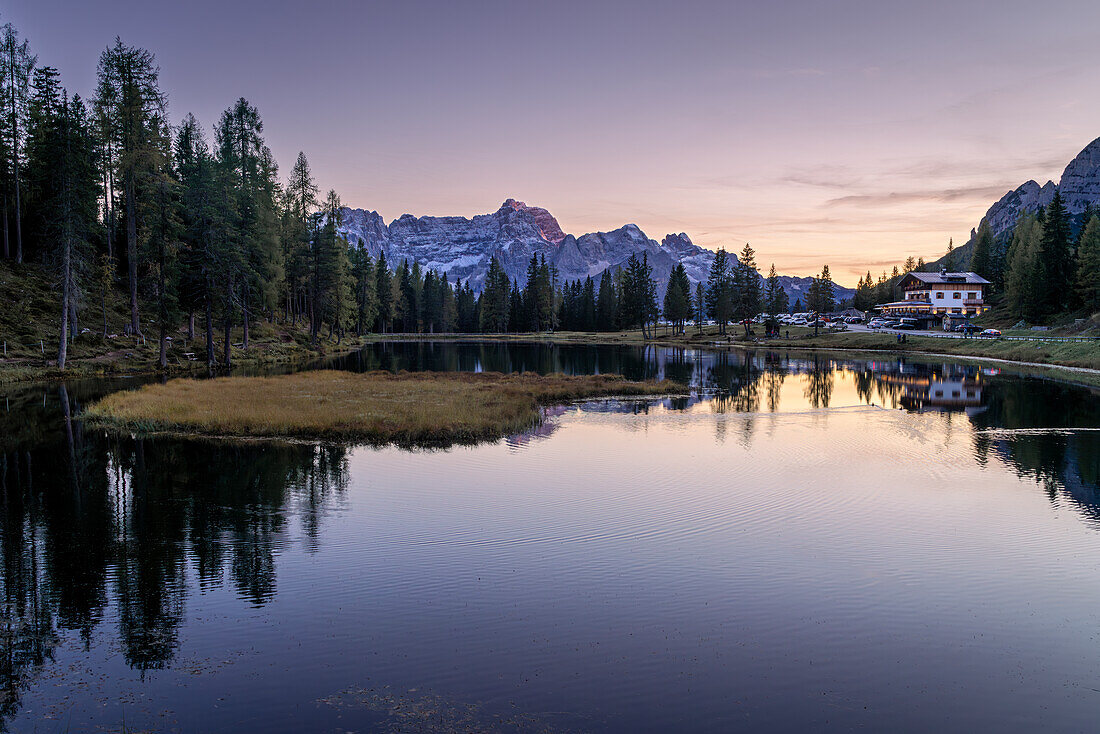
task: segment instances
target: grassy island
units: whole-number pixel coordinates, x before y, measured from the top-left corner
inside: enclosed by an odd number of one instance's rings
[[[209,436],[329,439],[417,445],[442,445],[498,438],[536,425],[541,417],[540,407],[594,397],[667,394],[683,389],[669,382],[634,382],[617,375],[582,376],[484,373],[352,373],[340,371],[312,371],[273,377],[228,377],[206,380],[176,379],[130,391],[117,392],[92,405],[83,416],[89,423],[114,429],[147,433],[161,432]]]

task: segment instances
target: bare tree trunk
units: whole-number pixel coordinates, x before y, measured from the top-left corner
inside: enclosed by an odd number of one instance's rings
[[[223,326],[224,328],[224,349],[223,360],[225,368],[231,367],[231,351],[232,347],[231,342],[232,314],[232,285],[228,285],[226,292],[225,309]]]
[[[249,316],[247,290],[246,288],[242,299],[242,312],[243,316],[242,320],[243,324],[243,349],[247,350],[249,346]]]
[[[136,202],[132,175],[127,178],[125,186],[127,229],[127,249],[131,320],[131,326],[133,334],[138,337],[141,333],[137,292],[137,239]]]
[[[57,362],[59,370],[64,370],[66,365],[68,344],[71,291],[71,244],[69,238],[66,234],[63,238],[62,285],[61,323]]]
[[[195,327],[195,315],[194,311],[190,311],[188,317],[188,324],[187,337],[189,342],[194,339]]]
[[[213,370],[215,363],[215,351],[213,329],[212,304],[210,293],[209,280],[207,279],[204,297],[205,313],[205,330],[206,346],[208,369]]]
[[[3,199],[3,254],[5,259],[10,259],[10,254],[9,230],[8,213],[8,201],[6,193]]]

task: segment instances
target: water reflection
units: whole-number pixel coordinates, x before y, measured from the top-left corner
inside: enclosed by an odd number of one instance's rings
[[[85,430],[78,417],[83,403],[131,383],[78,382],[9,390],[0,420],[0,518],[3,612],[0,622],[0,719],[6,722],[19,710],[21,694],[38,673],[49,667],[64,639],[77,639],[87,649],[104,626],[113,625],[125,665],[142,673],[169,667],[177,654],[190,596],[231,589],[242,608],[268,606],[279,592],[279,553],[291,542],[314,554],[323,547],[323,518],[343,503],[350,476],[349,448],[271,443],[230,443],[113,437]],[[387,343],[328,365],[349,369],[407,369],[619,373],[633,379],[673,379],[693,386],[692,395],[653,401],[596,400],[581,410],[639,415],[667,413],[708,415],[718,442],[732,429],[745,449],[758,439],[757,425],[766,415],[875,406],[937,415],[946,441],[967,441],[978,465],[1001,464],[1038,483],[1054,503],[1071,508],[1100,530],[1100,431],[1100,401],[1091,389],[957,364],[794,355],[777,351],[739,352],[623,347],[474,344]],[[505,440],[509,450],[518,452],[550,436],[567,411],[558,408],[539,429]],[[914,445],[935,463],[939,448]],[[873,446],[875,435],[858,438]]]
[[[20,688],[51,658],[61,632],[72,631],[87,645],[112,604],[123,658],[135,671],[161,669],[173,661],[188,594],[229,585],[246,605],[266,604],[276,593],[275,557],[288,532],[288,518],[294,518],[308,547],[317,548],[325,509],[345,491],[348,473],[346,451],[342,447],[276,444],[236,444],[119,438],[87,433],[72,415],[79,403],[62,384],[41,410],[54,410],[54,432],[40,425],[32,434],[44,436],[36,446],[0,453],[2,588],[4,602],[0,646],[0,672],[4,692],[0,713],[7,715],[18,709]]]

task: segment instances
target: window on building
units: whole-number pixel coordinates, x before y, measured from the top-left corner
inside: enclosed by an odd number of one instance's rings
[[[937,292],[936,294],[936,298],[939,299],[943,299],[943,292]]]
[[[967,293],[967,299],[975,299],[977,294],[973,291],[971,291]]]
[[[953,299],[960,299],[961,297],[961,293],[959,292],[954,292],[952,296]]]

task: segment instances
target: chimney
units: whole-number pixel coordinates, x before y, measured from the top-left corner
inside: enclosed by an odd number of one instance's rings
[[[940,273],[942,277],[946,277],[948,272],[946,268],[947,267],[942,267]]]

